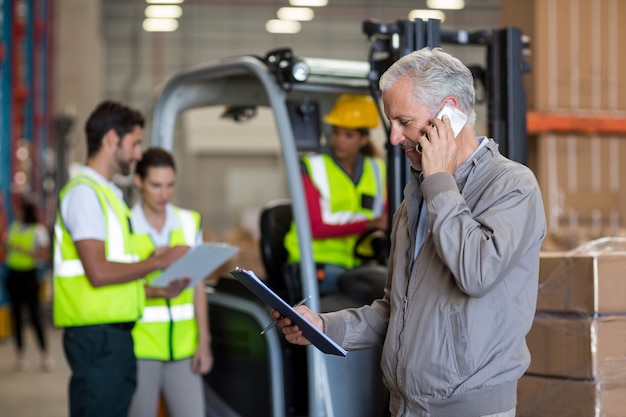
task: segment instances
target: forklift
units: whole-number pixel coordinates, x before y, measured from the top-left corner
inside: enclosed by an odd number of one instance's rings
[[[302,153],[319,151],[322,144],[321,115],[328,113],[339,96],[346,93],[369,94],[380,104],[378,81],[385,69],[401,56],[425,46],[435,47],[443,43],[477,43],[487,47],[487,68],[474,68],[476,82],[484,84],[489,108],[489,135],[498,141],[503,154],[524,163],[526,158],[525,103],[522,75],[527,69],[522,58],[525,45],[517,28],[474,32],[442,32],[438,20],[385,23],[365,21],[362,29],[370,43],[368,62],[299,57],[289,48],[274,49],[262,56],[252,55],[229,57],[177,73],[164,85],[154,107],[151,145],[173,150],[176,122],[186,110],[219,107],[235,121],[251,118],[259,108],[270,109],[276,130],[289,193],[289,199],[268,202],[259,218],[261,255],[266,274],[262,279],[288,303],[293,304],[304,294],[311,296],[307,304],[313,311],[322,312],[363,305],[382,295],[387,269],[379,255],[363,255],[363,265],[339,278],[341,292],[320,297],[311,247],[312,238],[303,186],[300,179],[300,157]],[[208,416],[233,417],[388,417],[388,397],[379,364],[382,347],[349,352],[346,358],[324,354],[312,346],[289,345],[278,330],[260,333],[271,320],[270,309],[235,279],[223,278],[207,289],[215,368],[204,378]],[[391,147],[387,141],[389,216],[399,207],[403,188],[409,177],[409,166],[400,149]],[[292,220],[296,223],[301,259],[297,277],[285,273],[286,252],[281,242]],[[388,130],[381,110],[381,120],[387,134]],[[366,240],[367,232],[358,242]]]

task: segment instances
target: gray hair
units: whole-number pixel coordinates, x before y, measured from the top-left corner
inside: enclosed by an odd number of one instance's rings
[[[427,106],[434,115],[439,109],[440,104],[447,96],[454,96],[458,101],[458,108],[470,117],[467,123],[474,124],[476,116],[474,109],[475,101],[475,94],[472,74],[468,68],[458,59],[438,48],[431,49],[427,46],[401,58],[388,68],[386,72],[382,74],[379,84],[381,91],[387,90],[396,82],[399,77],[406,76],[411,78],[414,86],[413,95],[418,102]]]

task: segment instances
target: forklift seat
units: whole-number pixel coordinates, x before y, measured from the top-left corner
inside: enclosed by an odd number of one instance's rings
[[[267,285],[279,293],[287,294],[291,298],[294,283],[288,281],[286,267],[288,256],[287,250],[284,246],[284,238],[290,228],[293,218],[291,203],[289,199],[282,199],[272,201],[263,207],[260,216],[260,249],[262,261],[266,272],[266,281]]]

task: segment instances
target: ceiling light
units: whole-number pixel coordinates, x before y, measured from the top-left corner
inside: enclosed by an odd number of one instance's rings
[[[465,8],[464,0],[426,0],[427,7],[433,9],[437,9],[458,10]]]
[[[445,19],[445,15],[442,11],[438,10],[418,9],[414,9],[409,12],[409,20],[413,21],[414,20],[419,18],[423,20],[434,19],[440,20],[443,23]]]
[[[170,32],[175,31],[178,27],[178,21],[175,19],[153,18],[148,18],[143,21],[143,29],[148,32]]]
[[[177,18],[181,17],[182,13],[182,7],[175,5],[154,5],[150,6],[147,6],[145,12],[145,16],[149,18]]]
[[[328,2],[327,0],[289,0],[289,4],[292,6],[296,6],[315,7],[319,7],[326,6]]]
[[[292,34],[300,32],[301,28],[301,23],[297,21],[274,19],[270,19],[272,20],[268,20],[265,26],[267,32],[271,33],[275,33]]]
[[[280,7],[277,12],[277,17],[282,20],[287,20],[308,21],[312,20],[314,16],[314,12],[311,8],[305,7]]]
[[[146,0],[146,3],[153,4],[181,4],[185,1],[183,0]]]

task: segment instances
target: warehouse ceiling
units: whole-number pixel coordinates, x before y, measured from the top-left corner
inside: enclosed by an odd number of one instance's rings
[[[182,15],[178,20],[178,29],[172,33],[146,32],[142,29],[147,4],[145,0],[102,0],[102,30],[105,42],[107,95],[120,97],[131,102],[151,100],[152,92],[171,74],[184,68],[223,57],[244,54],[263,54],[272,48],[289,46],[300,56],[365,60],[368,52],[368,39],[361,29],[365,19],[389,23],[408,19],[409,10],[427,8],[425,0],[328,0],[328,6],[314,8],[315,16],[313,20],[301,23],[301,31],[296,34],[270,34],[265,27],[267,20],[276,19],[277,9],[290,5],[288,0],[185,0],[182,4]],[[476,30],[500,27],[500,0],[465,0],[465,8],[461,10],[447,10],[441,27],[445,30]],[[474,47],[450,47],[462,59],[481,59],[482,51]]]

